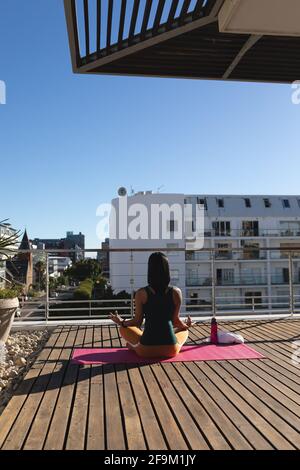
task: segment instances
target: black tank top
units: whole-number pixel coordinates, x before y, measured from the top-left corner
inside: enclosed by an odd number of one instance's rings
[[[145,327],[140,343],[144,345],[170,345],[178,343],[173,328],[173,318],[175,305],[173,299],[173,287],[168,287],[165,293],[154,293],[148,285],[145,289],[147,293],[147,301],[143,306],[143,315],[145,319]]]

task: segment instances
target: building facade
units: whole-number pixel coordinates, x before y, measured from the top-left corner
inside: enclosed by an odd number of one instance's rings
[[[101,266],[103,276],[109,279],[110,275],[109,268],[110,270],[110,261],[109,263],[110,258],[109,249],[110,245],[109,242],[109,238],[106,238],[104,242],[103,241],[101,245],[101,249],[102,251],[97,252],[97,259]]]
[[[33,285],[33,262],[32,245],[25,230],[23,237],[20,244],[16,255],[6,262],[6,275],[10,281],[20,285],[23,287],[23,292],[28,293],[30,289]]]
[[[72,261],[70,257],[54,256],[49,256],[49,275],[54,278],[56,278],[60,277],[64,273],[66,269],[70,268],[72,265]]]
[[[182,238],[174,240],[160,238],[159,240],[110,240],[112,248],[153,248],[161,250],[180,248],[184,251],[168,252],[172,276],[172,282],[181,288],[187,305],[197,305],[204,310],[211,307],[213,291],[220,309],[233,310],[253,306],[266,309],[286,307],[289,303],[290,287],[289,273],[291,268],[295,299],[300,301],[300,196],[250,196],[157,194],[141,193],[128,198],[127,203],[129,208],[138,202],[149,208],[154,203],[171,205],[177,203],[182,207],[201,205],[204,209],[204,242],[202,250],[186,250],[186,220],[183,225]],[[110,277],[113,290],[132,290],[147,284],[147,260],[150,253],[130,252],[111,253],[110,266]],[[287,250],[293,250],[293,262],[289,262]],[[113,200],[113,206],[118,204],[118,200]],[[172,214],[168,223],[172,226]]]
[[[38,247],[42,246],[46,249],[56,250],[66,250],[65,252],[57,251],[59,252],[54,252],[51,254],[57,256],[70,257],[72,262],[76,262],[80,260],[84,259],[85,239],[85,235],[80,232],[77,235],[70,231],[68,231],[65,238],[57,239],[44,239],[36,238],[32,241]],[[68,252],[68,250],[73,250],[73,252]]]

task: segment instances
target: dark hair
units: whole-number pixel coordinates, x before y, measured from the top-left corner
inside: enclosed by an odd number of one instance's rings
[[[170,281],[170,272],[169,263],[168,259],[166,255],[160,252],[157,252],[150,255],[148,262],[148,282],[149,286],[153,288],[157,293],[163,293],[169,285]]]

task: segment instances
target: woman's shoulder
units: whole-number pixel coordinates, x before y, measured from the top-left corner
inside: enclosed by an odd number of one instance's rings
[[[182,299],[182,292],[180,288],[175,286],[172,286],[172,292],[174,301],[181,301]]]
[[[145,303],[147,300],[147,287],[144,287],[137,290],[135,295],[136,299],[138,299],[142,301],[142,303]]]

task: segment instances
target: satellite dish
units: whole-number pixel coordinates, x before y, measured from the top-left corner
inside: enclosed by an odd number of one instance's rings
[[[118,190],[118,195],[121,197],[123,197],[127,195],[127,191],[125,187],[120,187]]]

